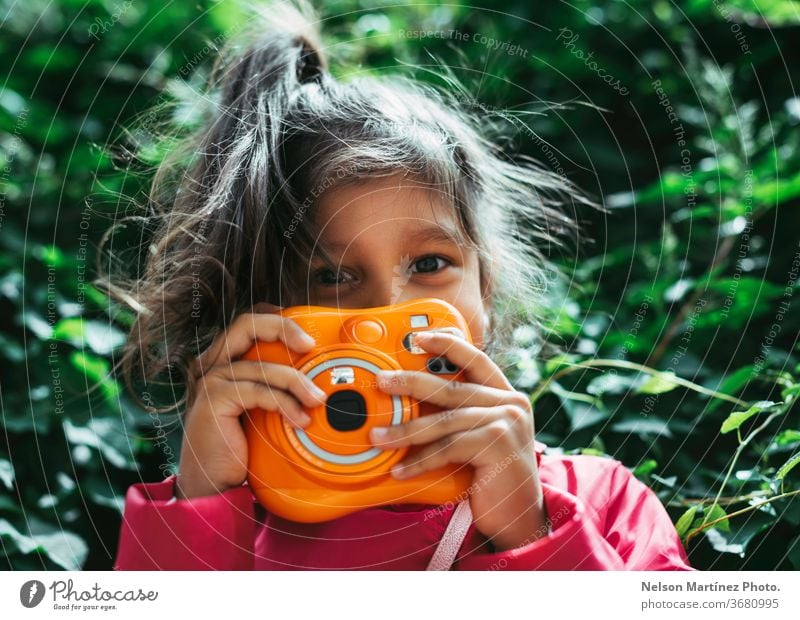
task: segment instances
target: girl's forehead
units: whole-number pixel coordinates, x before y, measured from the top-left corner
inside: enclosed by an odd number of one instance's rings
[[[396,176],[374,179],[336,187],[322,195],[315,211],[315,222],[321,234],[335,245],[339,237],[350,239],[356,234],[371,229],[412,235],[425,232],[429,234],[438,228],[444,231],[439,235],[460,238],[455,210],[443,194],[432,187],[420,185],[411,180]]]

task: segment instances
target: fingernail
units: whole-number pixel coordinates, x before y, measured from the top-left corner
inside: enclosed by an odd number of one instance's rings
[[[385,427],[376,427],[371,430],[372,439],[378,441],[382,441],[388,438],[389,434],[389,430]]]
[[[319,399],[325,399],[326,397],[326,393],[320,388],[316,385],[312,383],[310,385],[310,389],[313,395]]]
[[[308,414],[302,413],[298,418],[298,425],[304,428],[310,424],[311,420],[310,416],[306,415]]]
[[[379,371],[376,375],[377,384],[381,387],[384,387],[390,384],[390,380],[391,376],[385,371]]]
[[[302,333],[303,339],[304,341],[311,346],[315,346],[316,342],[312,336],[305,332]]]
[[[391,475],[396,478],[402,478],[405,474],[406,470],[407,469],[403,466],[399,464],[392,467],[390,471]]]

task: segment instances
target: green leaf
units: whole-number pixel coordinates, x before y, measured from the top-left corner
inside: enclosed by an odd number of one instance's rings
[[[705,523],[709,523],[713,521],[727,516],[726,512],[719,504],[715,504],[709,512]],[[713,527],[726,532],[730,532],[730,524],[727,519],[714,525]]]
[[[656,469],[658,465],[657,461],[652,459],[648,459],[637,466],[633,471],[633,475],[640,477],[646,476]]]
[[[800,463],[800,452],[798,452],[789,459],[778,471],[775,476],[775,480],[783,480],[788,473],[796,466]]]
[[[650,376],[643,384],[638,387],[637,393],[644,394],[661,394],[672,390],[679,385],[675,380],[675,374],[670,371],[658,373]]]
[[[698,510],[698,506],[694,505],[689,508],[678,520],[675,524],[676,531],[682,539],[687,534],[690,527]]]
[[[732,522],[727,520],[730,530],[723,530],[716,525],[703,531],[705,537],[715,550],[721,553],[731,553],[743,558],[751,540],[760,533],[774,525],[774,518],[761,511],[754,511]]]
[[[599,396],[606,394],[621,394],[633,390],[639,380],[639,375],[625,375],[611,372],[607,372],[592,379],[589,383],[586,388],[587,393]]]
[[[664,300],[668,303],[675,303],[681,300],[691,290],[694,285],[694,280],[690,278],[680,279],[664,291]]]
[[[781,397],[785,400],[789,399],[791,397],[795,397],[800,395],[800,382],[787,387],[783,389],[781,393]]]
[[[57,247],[53,245],[35,245],[31,251],[32,255],[41,260],[44,264],[58,268],[65,265],[65,258],[63,252]]]
[[[51,336],[56,339],[65,340],[80,349],[87,345],[95,353],[102,355],[107,355],[125,342],[125,335],[112,325],[98,321],[88,321],[81,318],[68,318],[58,321]]]
[[[759,401],[751,406],[747,411],[741,412],[741,411],[731,413],[722,424],[720,432],[724,434],[740,428],[742,424],[759,413],[772,408],[778,404],[771,401]]]
[[[745,387],[756,374],[754,365],[749,365],[738,369],[724,378],[717,388],[711,388],[716,391],[731,395],[737,393],[741,388]],[[725,402],[720,399],[712,399],[705,410],[708,414],[714,411]]]
[[[122,469],[135,469],[136,465],[133,455],[133,448],[130,443],[121,420],[117,418],[101,418],[95,417],[84,427],[75,425],[67,418],[63,423],[65,434],[69,442],[74,445],[83,445],[99,450],[112,465]]]
[[[782,447],[785,446],[790,445],[796,442],[800,441],[800,431],[792,429],[786,429],[778,434],[775,439],[775,444]]]
[[[105,359],[79,351],[74,351],[70,356],[70,362],[77,368],[83,371],[91,383],[99,383],[107,399],[114,401],[122,391],[116,381],[109,376],[110,369],[110,365]]]
[[[0,459],[0,481],[8,490],[12,490],[15,477],[14,467],[10,461],[4,459]]]
[[[30,520],[30,534],[26,534],[20,531],[11,523],[4,519],[0,519],[0,537],[10,542],[13,549],[24,555],[35,552],[41,552],[58,565],[67,570],[80,570],[88,555],[88,546],[80,537],[73,533],[35,520]]]
[[[611,430],[619,433],[649,435],[658,435],[671,438],[673,435],[667,421],[653,416],[647,417],[643,417],[639,416],[613,424]]]
[[[570,420],[570,430],[575,431],[590,427],[608,418],[609,413],[593,405],[577,401],[562,400],[562,404]]]
[[[570,367],[577,363],[579,358],[576,356],[568,354],[562,354],[553,357],[547,360],[544,367],[547,375],[552,375],[563,368]]]

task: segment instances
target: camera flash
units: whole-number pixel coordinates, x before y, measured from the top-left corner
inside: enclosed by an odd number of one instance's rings
[[[341,366],[339,367],[335,367],[331,369],[331,384],[350,384],[354,383],[354,371],[352,367],[346,366]]]
[[[410,323],[411,327],[417,328],[422,327],[428,327],[429,323],[428,316],[424,314],[420,315],[411,315],[410,319]]]

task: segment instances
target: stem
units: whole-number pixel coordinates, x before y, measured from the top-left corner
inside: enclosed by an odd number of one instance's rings
[[[686,538],[687,545],[692,538],[705,529],[707,529],[722,521],[727,520],[754,510],[765,504],[788,497],[794,496],[800,494],[800,490],[794,490],[796,491],[787,492],[767,499],[755,505],[739,510],[716,519],[710,522],[701,524],[702,525],[689,533]]]
[[[559,378],[580,368],[607,367],[612,367],[643,372],[654,376],[664,372],[641,364],[622,360],[613,360],[597,359],[578,363],[557,372],[542,383],[531,395],[531,401],[533,405],[545,391],[548,385]],[[673,375],[669,379],[676,384],[706,395],[730,402],[744,408],[750,407],[748,403],[732,396],[706,388],[680,377]]]
[[[721,497],[717,503],[721,506],[724,506],[741,503],[752,499],[764,497],[768,495],[769,491],[754,491],[745,495],[741,495],[725,497]],[[685,499],[678,501],[672,501],[667,504],[671,507],[676,507],[684,508],[696,505],[701,505],[705,506],[714,502],[713,498],[696,498],[694,499]]]
[[[700,529],[704,528],[709,514],[718,503],[721,496],[728,482],[738,459],[741,454],[754,437],[757,435],[777,417],[782,415],[786,412],[783,409],[770,415],[760,426],[755,429],[742,441],[738,445],[719,490],[711,506],[711,510],[706,511],[703,522],[700,527]]]

